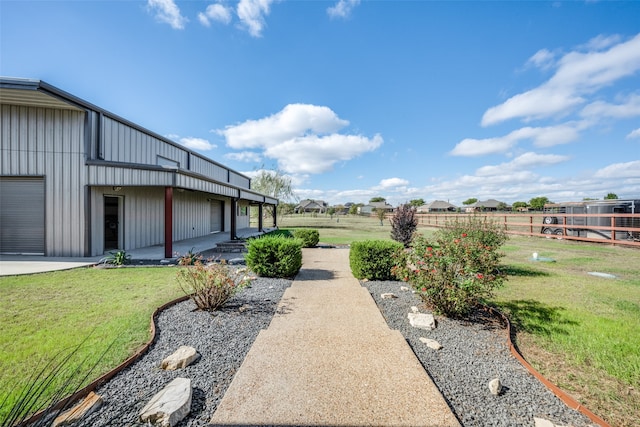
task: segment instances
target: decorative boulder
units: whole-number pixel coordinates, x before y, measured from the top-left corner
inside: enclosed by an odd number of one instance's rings
[[[155,395],[140,412],[139,417],[142,422],[165,427],[173,427],[188,415],[190,411],[192,396],[191,380],[186,378],[177,378],[172,381],[162,390]]]
[[[164,359],[161,363],[161,368],[165,370],[174,370],[178,369],[183,368],[189,365],[198,358],[198,354],[194,348],[189,346],[180,346],[173,354]]]

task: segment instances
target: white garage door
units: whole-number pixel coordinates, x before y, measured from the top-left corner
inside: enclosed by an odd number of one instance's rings
[[[44,179],[40,177],[0,177],[0,253],[34,254],[44,254],[45,248],[45,194]]]

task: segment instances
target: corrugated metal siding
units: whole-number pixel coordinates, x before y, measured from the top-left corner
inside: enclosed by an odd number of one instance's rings
[[[191,171],[196,173],[201,174],[218,181],[223,182],[227,182],[228,178],[228,169],[220,166],[212,162],[197,156],[191,156]]]
[[[109,161],[133,163],[156,165],[158,155],[179,163],[181,168],[186,168],[188,163],[188,152],[176,146],[169,144],[162,140],[108,117],[104,117],[103,122],[103,132],[102,137],[104,160]]]
[[[84,229],[85,213],[83,191],[86,181],[84,165],[84,113],[72,110],[57,110],[41,108],[8,105],[4,104],[1,108],[0,122],[2,139],[2,160],[0,164],[0,174],[9,176],[32,175],[45,176],[45,189],[46,193],[45,214],[46,243],[45,254],[49,256],[84,256]]]
[[[173,192],[173,239],[176,241],[208,235],[210,232],[210,203],[208,199],[210,195],[195,192],[178,190]]]
[[[173,172],[159,170],[159,171],[125,168],[96,165],[90,165],[88,168],[88,184],[94,186],[173,186]]]
[[[209,193],[231,197],[238,197],[240,192],[236,189],[220,184],[205,181],[194,177],[178,174],[176,175],[176,187],[186,188]]]
[[[248,189],[250,185],[250,179],[232,171],[230,171],[229,182],[230,184]]]

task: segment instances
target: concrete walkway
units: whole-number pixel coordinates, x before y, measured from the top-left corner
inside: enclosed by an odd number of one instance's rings
[[[108,253],[103,255],[92,257],[51,257],[28,255],[0,255],[0,276],[30,274],[69,269],[94,265],[100,262]],[[173,252],[183,255],[190,251],[197,253],[205,252],[215,248],[217,244],[230,239],[230,232],[222,232],[200,237],[173,242]],[[164,245],[155,245],[126,251],[131,256],[132,260],[164,260]],[[245,238],[262,234],[257,228],[244,228],[237,231],[238,237]],[[241,254],[234,253],[230,254],[220,254],[216,257],[227,259],[241,257]],[[264,228],[265,232],[272,230]]]
[[[280,426],[460,426],[456,418],[398,330],[390,330],[368,292],[351,274],[348,261],[349,251],[345,249],[304,249],[302,269],[284,295],[268,329],[261,331],[210,421],[215,426],[265,425]]]

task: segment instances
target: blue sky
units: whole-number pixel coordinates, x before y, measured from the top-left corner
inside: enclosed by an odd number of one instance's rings
[[[544,195],[555,202],[603,197],[612,191],[622,198],[640,198],[640,1],[503,2],[499,1],[280,1],[266,0],[210,1],[151,0],[145,1],[0,1],[0,75],[40,79],[180,143],[249,176],[259,168],[278,169],[291,177],[298,198],[322,199],[330,203],[365,202],[379,195],[394,205],[414,199],[447,200],[456,205],[469,198],[493,198],[510,203]]]

